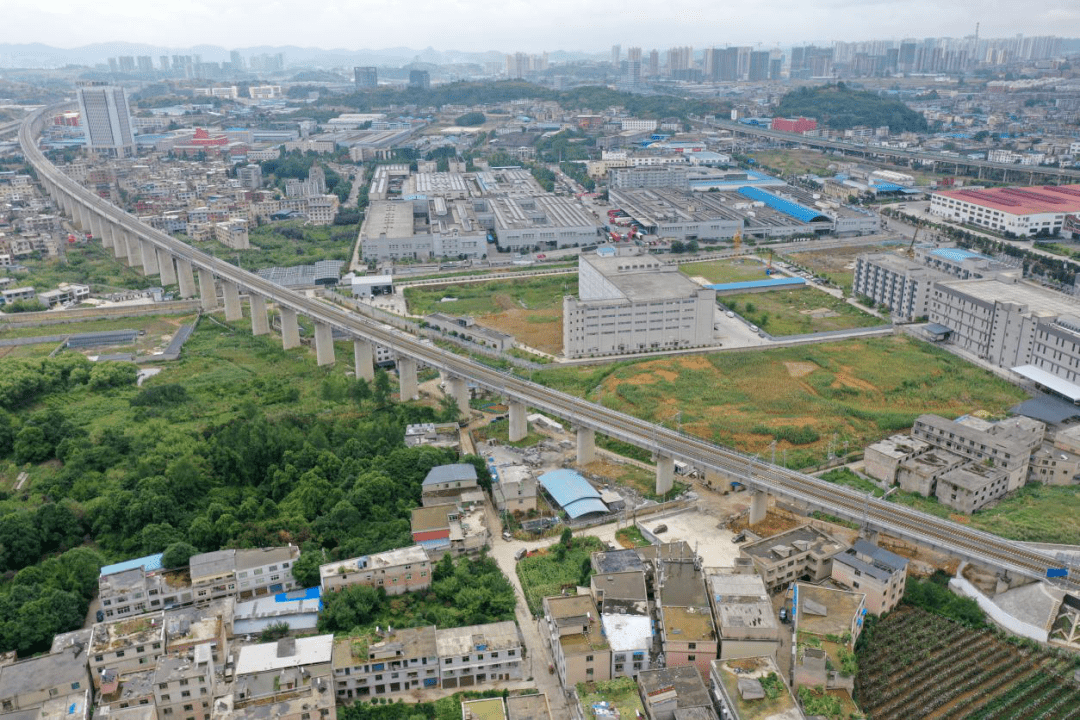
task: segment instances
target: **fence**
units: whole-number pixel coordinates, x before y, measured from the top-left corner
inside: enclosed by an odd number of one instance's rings
[[[196,300],[182,300],[139,305],[89,308],[79,308],[56,311],[31,312],[14,314],[0,313],[0,328],[16,328],[89,321],[103,319],[193,313],[199,311],[200,303]]]

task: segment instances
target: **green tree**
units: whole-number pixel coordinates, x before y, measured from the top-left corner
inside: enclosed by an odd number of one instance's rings
[[[199,553],[198,549],[189,543],[181,541],[170,544],[163,553],[162,564],[164,568],[170,569],[187,568],[190,557]]]
[[[385,408],[389,401],[392,389],[391,383],[388,373],[380,367],[375,373],[372,393],[375,405],[380,408]]]
[[[16,435],[13,448],[16,462],[20,464],[27,463],[40,463],[52,457],[55,451],[55,446],[48,441],[43,428],[35,425],[26,425]]]

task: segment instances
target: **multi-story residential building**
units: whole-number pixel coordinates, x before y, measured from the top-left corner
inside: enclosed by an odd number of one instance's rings
[[[935,280],[948,277],[916,262],[893,253],[862,254],[857,258],[852,290],[853,294],[869,298],[874,304],[886,306],[895,320],[903,322],[912,322],[929,314],[927,305],[930,295],[930,289]]]
[[[189,570],[195,601],[199,602],[231,595],[241,600],[294,589],[296,584],[291,568],[301,553],[297,546],[290,546],[250,549],[224,550],[192,556],[189,562]]]
[[[650,669],[653,664],[653,648],[654,642],[653,621],[651,615],[608,613],[601,613],[601,622],[604,634],[610,647],[611,666],[610,677],[634,677],[641,671]]]
[[[199,607],[185,607],[165,610],[164,621],[166,637],[166,652],[171,655],[201,656],[205,651],[213,664],[224,665],[229,657],[229,638],[234,635],[234,616],[236,604],[234,598],[223,598]]]
[[[612,652],[601,623],[600,614],[592,598],[588,595],[547,597],[543,599],[544,620],[547,639],[552,651],[556,671],[564,688],[571,688],[579,683],[611,679]]]
[[[693,665],[702,673],[707,673],[710,661],[717,657],[719,643],[701,568],[696,560],[669,560],[658,560],[656,583],[658,591],[659,621],[664,661],[668,668],[684,665]]]
[[[1008,493],[1009,477],[1005,470],[974,462],[969,462],[964,465],[942,474],[938,477],[935,492],[936,496],[943,504],[963,513],[971,514]]]
[[[247,221],[242,219],[227,220],[229,221],[219,222],[214,224],[214,236],[217,241],[231,248],[239,250],[250,249],[248,226]]]
[[[488,624],[436,630],[436,637],[438,656],[440,660],[440,683],[443,688],[468,687],[488,682],[518,680],[524,678],[523,663],[523,644],[516,624],[513,620]]]
[[[965,416],[956,420],[949,420],[936,415],[922,415],[916,421],[912,429],[912,437],[917,438],[948,452],[983,464],[989,469],[1004,470],[1008,477],[1004,492],[1010,492],[1026,484],[1031,453],[1042,445],[1045,428],[1044,423],[1021,416],[1011,418],[993,423],[971,416]]]
[[[867,446],[864,452],[864,473],[887,487],[895,484],[901,464],[907,460],[925,454],[931,450],[932,446],[928,443],[912,438],[908,435],[897,434]]]
[[[783,686],[778,697],[767,696],[761,681],[771,676],[780,677],[781,673],[772,656],[760,657],[735,660],[720,659],[713,661],[709,677],[709,687],[721,710],[721,716],[727,720],[806,720],[788,686]]]
[[[232,695],[215,700],[214,719],[219,720],[255,719],[266,713],[271,705],[273,717],[285,720],[336,720],[336,705],[332,679],[332,661],[334,638],[331,634],[299,638],[286,637],[276,642],[245,646],[240,649],[235,665]]]
[[[156,711],[154,703],[154,669],[122,673],[113,682],[103,683],[97,699],[97,707],[106,710],[110,713],[122,711],[129,708],[142,707],[152,708]]]
[[[741,549],[742,556],[750,558],[770,592],[784,588],[803,576],[808,576],[816,583],[831,575],[832,558],[846,548],[842,543],[829,535],[809,525],[804,525],[776,535],[743,545]]]
[[[106,83],[97,81],[80,82],[77,92],[80,113],[86,130],[87,147],[92,151],[120,157],[131,156],[135,154],[134,132],[126,92],[122,87],[111,86]]]
[[[86,285],[61,283],[58,289],[40,292],[37,295],[38,301],[48,308],[78,303],[90,297],[90,287]]]
[[[666,264],[651,256],[602,257],[595,255],[581,255],[579,262],[579,282],[578,297],[565,296],[563,311],[563,346],[566,357],[577,357],[616,354],[646,350],[676,349],[706,346],[714,343],[715,290],[703,288],[678,272],[677,266]]]
[[[432,566],[423,546],[415,545],[374,554],[326,564],[320,566],[320,583],[324,592],[333,592],[352,585],[363,585],[384,589],[390,596],[427,589],[431,584]]]
[[[160,720],[207,720],[211,717],[213,700],[217,690],[214,666],[208,647],[204,646],[202,650],[191,655],[170,655],[160,659],[152,680],[152,693]]]
[[[689,188],[689,176],[688,169],[682,164],[669,164],[661,166],[611,167],[608,171],[608,183],[610,188],[672,188],[685,190]]]
[[[745,562],[736,568],[711,571],[705,576],[720,641],[719,657],[723,659],[773,655],[780,645],[780,629],[763,578],[753,573],[752,563]]]
[[[907,559],[862,539],[857,539],[852,547],[834,556],[831,577],[835,581],[866,596],[865,602],[868,612],[878,615],[891,611],[902,599],[906,586]]]
[[[644,671],[638,675],[638,685],[639,695],[648,720],[673,720],[687,718],[698,720],[716,720],[717,717],[702,674],[694,667],[688,666],[669,667]]]
[[[490,535],[485,523],[485,511],[482,504],[466,507],[456,504],[445,504],[426,507],[413,508],[411,521],[413,541],[424,547],[432,561],[438,561],[447,551],[457,556],[475,554],[487,547],[490,541]]]
[[[111,686],[113,691],[120,676],[126,673],[151,670],[155,667],[159,657],[165,654],[165,638],[164,615],[161,611],[142,615],[94,624],[91,640],[86,652],[94,685],[105,694]]]
[[[506,698],[507,720],[552,720],[549,704],[545,693],[535,693],[530,695],[513,695]]]
[[[422,505],[427,506],[459,502],[463,494],[478,490],[478,481],[475,467],[467,462],[434,467],[427,474],[422,484]]]
[[[85,649],[80,645],[69,645],[45,654],[0,666],[0,711],[6,714],[43,708],[53,700],[60,699],[65,700],[64,709],[72,705],[85,712],[87,692],[91,689],[92,684],[86,660]]]
[[[496,468],[498,475],[497,481],[492,485],[492,495],[497,508],[501,512],[516,514],[524,514],[537,508],[537,482],[530,469],[520,465],[509,465]]]
[[[339,702],[438,687],[440,679],[440,669],[435,626],[381,631],[363,636],[355,636],[335,640],[333,659],[335,692]]]

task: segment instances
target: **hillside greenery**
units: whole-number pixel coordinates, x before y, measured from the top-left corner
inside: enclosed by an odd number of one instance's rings
[[[830,129],[843,130],[859,126],[879,127],[888,126],[891,132],[925,132],[928,127],[926,119],[899,100],[874,93],[852,89],[841,83],[801,88],[788,93],[781,99],[774,112],[776,116],[790,117],[803,116],[814,118],[822,125]]]
[[[421,483],[431,467],[456,460],[455,452],[427,447],[405,448],[402,435],[406,424],[444,419],[444,409],[390,402],[391,383],[383,370],[371,384],[346,376],[343,367],[316,370],[306,348],[285,352],[276,338],[254,336],[215,320],[202,320],[180,359],[138,388],[133,363],[93,363],[75,352],[48,358],[0,360],[0,602],[0,651],[16,650],[22,655],[48,649],[53,634],[81,627],[102,564],[166,550],[176,563],[196,551],[292,544],[303,547],[296,574],[308,584],[318,576],[318,563],[411,544],[410,512],[419,503]],[[27,472],[25,484],[15,491],[17,474]],[[487,476],[483,461],[474,459],[480,474]]]
[[[344,96],[323,97],[320,104],[366,111],[396,105],[417,105],[423,107],[440,107],[447,104],[456,105],[499,104],[521,99],[554,100],[566,109],[598,112],[613,106],[621,106],[637,117],[656,119],[729,112],[731,105],[725,101],[713,99],[687,99],[671,95],[639,95],[622,92],[599,86],[582,86],[563,91],[557,91],[520,80],[507,80],[492,82],[456,82],[425,89],[411,87],[400,89],[385,87]],[[305,114],[311,114],[311,110],[305,109]]]

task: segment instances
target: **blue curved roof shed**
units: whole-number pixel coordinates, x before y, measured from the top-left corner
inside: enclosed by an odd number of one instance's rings
[[[930,251],[930,254],[954,262],[962,262],[971,258],[990,260],[988,256],[975,252],[961,248],[937,248]]]
[[[749,199],[762,202],[767,206],[779,212],[806,223],[817,221],[831,221],[829,217],[818,211],[754,187],[744,186],[737,191]]]
[[[600,498],[600,493],[578,473],[572,470],[560,469],[543,474],[539,478],[542,487],[567,514],[572,520],[593,513],[606,513],[610,510]]]

